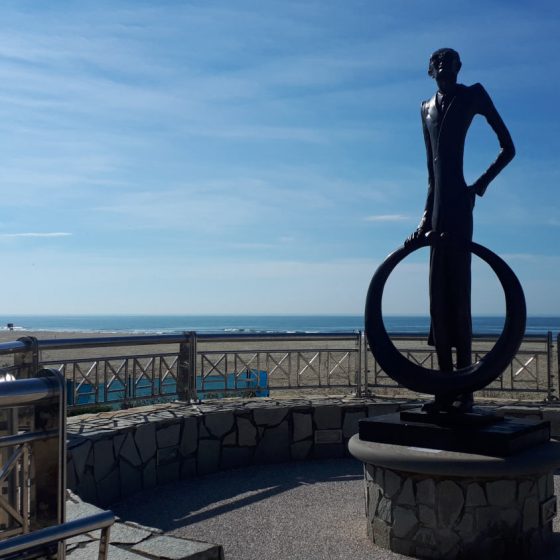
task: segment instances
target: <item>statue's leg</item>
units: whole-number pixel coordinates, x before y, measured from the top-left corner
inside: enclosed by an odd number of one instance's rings
[[[431,327],[431,337],[435,346],[440,371],[453,372],[452,344],[449,321],[450,292],[448,279],[449,253],[448,248],[439,246],[441,247],[431,247],[430,260],[430,305]]]
[[[457,369],[461,369],[472,365],[472,354],[470,340],[465,344],[461,345],[457,347]]]
[[[430,343],[434,345],[438,361],[438,370],[453,373],[453,358],[448,316],[449,304],[449,287],[447,279],[449,254],[446,247],[440,246],[431,248],[430,259],[430,308],[431,324]],[[434,400],[427,403],[423,406],[423,410],[434,413],[449,410],[455,399],[455,395],[441,394],[436,394]]]
[[[456,274],[453,285],[454,287],[454,292],[453,296],[456,303],[454,315],[456,339],[454,342],[456,346],[457,360],[456,368],[460,369],[468,367],[472,364],[472,329],[471,306],[471,253],[466,251],[457,250],[454,256],[454,264],[453,269]],[[465,393],[458,395],[453,404],[453,409],[459,412],[470,412],[473,407],[473,393]]]
[[[439,370],[451,373],[453,370],[453,364],[452,347],[445,345],[441,345],[436,342],[436,354],[438,358]]]

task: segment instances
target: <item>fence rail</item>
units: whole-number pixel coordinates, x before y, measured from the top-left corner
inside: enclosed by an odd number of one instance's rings
[[[250,334],[218,335],[190,332],[178,335],[120,336],[42,340],[25,338],[9,343],[0,344],[0,356],[13,355],[13,364],[5,364],[0,373],[12,373],[19,377],[28,377],[30,372],[43,367],[58,369],[66,379],[69,406],[73,408],[103,404],[126,407],[145,402],[178,398],[189,401],[216,396],[265,396],[277,391],[325,390],[344,389],[361,394],[394,391],[399,387],[380,367],[372,356],[361,332],[317,334]],[[480,394],[490,397],[507,396],[523,399],[558,400],[560,361],[557,351],[560,335],[555,339],[549,334],[542,336],[527,336],[508,368]],[[399,350],[410,360],[429,368],[437,368],[437,359],[434,349],[426,344],[426,336],[395,334],[391,338]],[[492,336],[474,336],[473,341],[473,360],[478,361],[488,352],[497,339]]]

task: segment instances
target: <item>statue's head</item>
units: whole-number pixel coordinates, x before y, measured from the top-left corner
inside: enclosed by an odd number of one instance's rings
[[[444,48],[436,50],[431,56],[429,63],[428,74],[437,81],[438,86],[455,84],[457,80],[457,76],[462,66],[458,52],[450,48]]]

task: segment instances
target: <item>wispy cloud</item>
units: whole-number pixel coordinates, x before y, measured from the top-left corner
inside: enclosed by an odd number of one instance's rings
[[[366,221],[371,222],[395,222],[408,221],[412,219],[406,215],[398,214],[381,214],[379,215],[372,215],[365,218]]]
[[[509,253],[501,255],[504,260],[509,261],[518,261],[530,263],[551,264],[558,264],[560,261],[560,255],[551,254],[549,255],[545,254],[531,253]]]
[[[251,250],[270,249],[274,248],[278,245],[271,243],[234,243],[229,245],[235,249],[247,250]]]
[[[0,238],[54,238],[67,237],[72,235],[72,233],[66,232],[23,232],[21,233],[4,233],[0,234]]]
[[[103,0],[74,6],[67,3],[3,3],[0,8],[0,137],[5,139],[0,152],[1,242],[4,259],[21,259],[12,269],[13,291],[36,285],[35,271],[66,270],[65,283],[46,285],[28,305],[28,312],[46,311],[47,299],[54,312],[108,309],[118,312],[139,312],[152,299],[154,312],[177,312],[177,301],[185,302],[184,311],[214,312],[259,311],[360,311],[374,262],[341,262],[340,257],[381,259],[419,219],[426,196],[426,167],[418,103],[433,93],[433,84],[426,74],[427,56],[437,47],[451,43],[463,56],[462,83],[483,82],[491,93],[514,137],[519,155],[477,205],[475,222],[485,244],[511,254],[527,285],[533,276],[533,294],[547,294],[560,273],[559,257],[529,254],[534,246],[544,253],[556,253],[554,233],[560,225],[556,136],[558,121],[549,115],[560,73],[548,71],[552,63],[538,54],[558,50],[558,10],[552,0],[545,0],[541,10],[519,7],[507,10],[475,0],[488,16],[483,22],[471,5],[444,14],[436,23],[419,3],[350,1],[351,9],[338,3],[253,1],[139,3],[132,0]],[[466,178],[473,179],[484,169],[496,148],[491,130],[477,118],[467,140]],[[391,280],[397,288],[387,310],[409,312],[416,310],[406,272],[401,283],[397,271]],[[543,73],[550,77],[530,115],[522,110],[535,82]],[[103,274],[92,254],[103,255]],[[74,282],[78,271],[88,286]],[[354,284],[340,285],[341,273]],[[190,304],[185,292],[197,294]],[[496,30],[495,18],[506,23]],[[132,254],[138,263],[122,260]]]
[[[272,249],[276,249],[284,246],[293,244],[295,242],[295,238],[291,236],[281,236],[276,239],[270,242],[243,242],[231,243],[230,246],[235,249],[248,250]]]

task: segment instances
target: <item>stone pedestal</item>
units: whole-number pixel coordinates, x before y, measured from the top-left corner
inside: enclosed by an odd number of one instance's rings
[[[556,510],[552,473],[560,464],[560,443],[554,442],[545,443],[508,457],[496,457],[363,441],[356,434],[349,442],[350,453],[364,463],[367,528],[368,534],[376,545],[406,555],[422,558],[466,559],[475,558],[534,558],[545,545],[552,531],[552,523]]]

